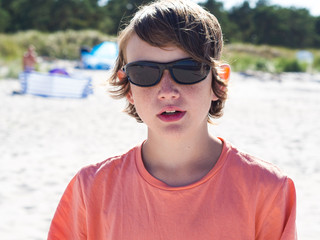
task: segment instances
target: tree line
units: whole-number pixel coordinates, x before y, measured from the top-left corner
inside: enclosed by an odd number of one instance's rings
[[[141,4],[151,2],[147,0],[109,0],[104,3],[100,0],[0,0],[0,33],[13,33],[26,30],[33,29],[45,32],[51,32],[70,29],[78,30],[87,29],[95,29],[107,34],[116,35],[122,24],[126,24]],[[307,9],[299,8],[287,8],[276,5],[271,5],[268,0],[258,0],[253,8],[247,0],[240,4],[226,11],[222,2],[215,0],[208,0],[200,4],[217,17],[222,27],[226,43],[244,42],[256,44],[264,44],[281,46],[285,46],[293,48],[316,48],[320,46],[320,16],[312,16]]]

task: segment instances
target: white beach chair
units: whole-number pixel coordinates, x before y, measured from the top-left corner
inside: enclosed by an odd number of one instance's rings
[[[24,94],[31,94],[44,97],[49,97],[72,98],[84,98],[93,93],[91,83],[91,78],[89,77],[76,75],[76,76],[70,75],[72,76],[65,75],[45,73],[33,72],[24,72],[19,75],[22,90],[21,93]]]

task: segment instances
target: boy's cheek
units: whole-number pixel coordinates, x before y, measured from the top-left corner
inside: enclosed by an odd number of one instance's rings
[[[219,100],[219,98],[215,95],[213,91],[211,89],[212,95],[212,99],[210,100],[215,101]]]
[[[130,104],[131,103],[133,106],[134,104],[134,100],[132,95],[132,91],[130,89],[126,96],[126,98]]]

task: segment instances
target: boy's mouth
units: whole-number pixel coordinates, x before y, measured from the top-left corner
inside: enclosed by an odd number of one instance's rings
[[[184,110],[176,106],[167,106],[163,107],[159,112],[158,115],[171,115],[183,112],[185,112]]]
[[[173,110],[171,111],[165,111],[160,114],[162,115],[172,115],[177,114],[182,112],[180,111]]]
[[[182,109],[178,109],[175,107],[167,107],[167,108],[162,110],[158,115],[158,116],[162,121],[167,122],[174,122],[179,120],[185,116],[186,111],[180,110]]]

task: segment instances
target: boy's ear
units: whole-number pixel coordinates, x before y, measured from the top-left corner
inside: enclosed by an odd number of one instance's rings
[[[231,70],[230,65],[226,64],[222,64],[220,65],[216,68],[217,70],[218,76],[222,79],[225,84],[227,84],[229,80],[230,76],[230,74]],[[213,95],[212,101],[216,101],[220,99],[214,94]],[[224,92],[226,87],[220,86],[220,89]]]
[[[122,79],[126,77],[126,73],[121,69],[119,71],[118,69],[117,76],[120,81],[122,81]]]
[[[222,64],[217,67],[217,72],[219,76],[222,80],[224,80],[225,83],[228,83],[230,76],[231,70],[230,65],[226,64]]]

